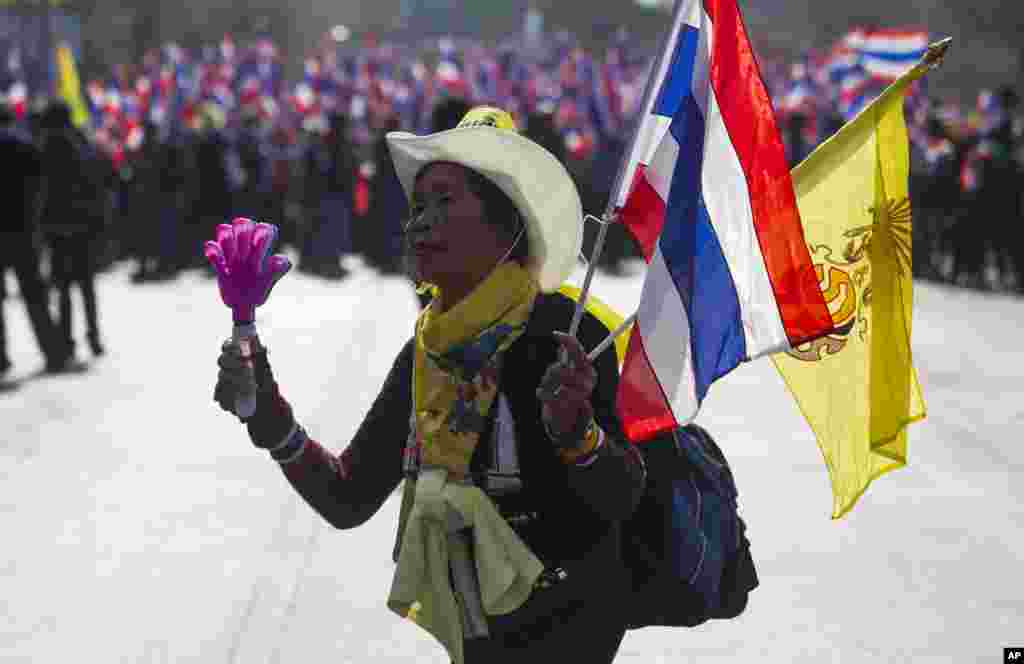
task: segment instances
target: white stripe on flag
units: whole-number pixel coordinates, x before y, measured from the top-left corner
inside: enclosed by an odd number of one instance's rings
[[[647,180],[657,193],[663,202],[667,202],[673,177],[674,170],[679,154],[679,147],[676,141],[669,133],[663,138],[649,164],[647,171]]]
[[[713,42],[713,27],[708,15],[702,12],[702,24],[699,31],[698,43],[696,48],[691,91],[703,117],[707,119],[708,103],[708,98],[710,94],[710,83],[709,72],[711,53]]]
[[[660,383],[675,417],[680,426],[687,423],[695,416],[698,408],[691,354],[689,318],[658,245],[649,264],[637,313],[637,324],[651,368]]]
[[[622,207],[631,189],[632,179],[638,165],[642,164],[646,165],[650,163],[657,148],[667,133],[671,122],[671,118],[654,114],[649,114],[643,120],[638,130],[637,139],[634,149],[634,157],[625,173],[629,179],[628,183],[624,182],[619,198],[616,204],[617,207]]]
[[[925,50],[928,45],[928,36],[923,33],[913,33],[908,35],[892,36],[870,35],[858,44],[858,48],[868,51],[897,55],[908,54]]]
[[[916,54],[912,57],[908,57],[906,61],[900,62],[894,62],[890,60],[865,56],[863,64],[866,71],[875,76],[887,79],[891,79],[895,80],[910,70],[919,61],[921,54]]]
[[[789,343],[770,281],[753,223],[753,215],[746,177],[723,120],[715,93],[711,89],[706,125],[702,182],[704,200],[714,230],[731,273],[739,301],[747,348],[748,359],[788,349]]]

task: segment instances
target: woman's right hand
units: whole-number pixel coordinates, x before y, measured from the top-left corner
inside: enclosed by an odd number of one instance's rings
[[[260,389],[253,358],[245,358],[242,353],[240,345],[237,340],[229,339],[222,344],[221,353],[217,361],[219,368],[218,376],[213,398],[222,409],[235,415],[244,421],[237,413],[238,405],[243,397],[251,397],[256,395]]]
[[[290,407],[280,395],[269,363],[266,349],[254,338],[251,358],[244,358],[237,340],[225,340],[218,360],[219,372],[213,398],[222,409],[233,414],[246,424],[251,441],[259,448],[272,449],[288,436],[295,423]],[[246,394],[255,394],[256,409],[251,416],[243,418],[237,415],[239,397]]]

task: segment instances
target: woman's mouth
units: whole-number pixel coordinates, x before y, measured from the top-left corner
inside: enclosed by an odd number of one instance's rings
[[[418,242],[413,245],[413,252],[418,256],[426,255],[436,253],[443,251],[443,247],[441,245],[424,242]]]

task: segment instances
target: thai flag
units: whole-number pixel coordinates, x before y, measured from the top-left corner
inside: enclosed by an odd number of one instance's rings
[[[848,38],[848,42],[857,52],[862,66],[869,76],[887,83],[894,81],[913,67],[926,53],[928,46],[928,32],[922,29],[910,28],[855,30]]]
[[[613,195],[620,217],[639,242],[649,266],[620,382],[617,402],[620,419],[630,440],[638,443],[693,419],[711,384],[744,361],[784,350],[829,332],[833,327],[806,246],[791,180],[770,100],[734,0],[679,0],[665,53],[652,77],[636,139],[622,178]]]

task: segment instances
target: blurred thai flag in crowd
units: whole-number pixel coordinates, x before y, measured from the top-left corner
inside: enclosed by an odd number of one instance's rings
[[[887,84],[893,82],[909,70],[924,56],[929,43],[927,31],[921,29],[893,28],[854,29],[846,38],[849,47],[857,53],[862,67],[870,77],[883,81]]]
[[[832,97],[844,119],[849,120],[855,116],[886,87],[915,65],[926,52],[930,40],[927,30],[916,28],[856,28],[848,33],[837,43],[825,64],[828,79],[833,87]]]

